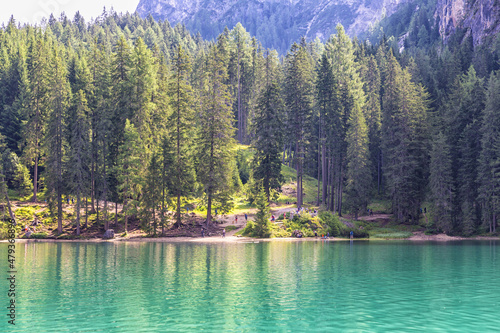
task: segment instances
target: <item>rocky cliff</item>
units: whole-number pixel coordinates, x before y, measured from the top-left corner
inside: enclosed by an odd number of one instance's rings
[[[474,43],[476,45],[481,43],[485,37],[498,33],[500,30],[500,0],[438,0],[436,8],[435,17],[439,23],[440,33],[445,41],[459,28],[466,29],[472,34]]]
[[[212,39],[221,33],[225,26],[231,29],[237,22],[241,22],[250,34],[255,36],[267,47],[275,48],[282,52],[289,48],[293,41],[298,41],[302,35],[312,39],[318,37],[324,41],[334,32],[337,24],[341,22],[349,35],[354,36],[369,29],[384,18],[389,18],[392,14],[412,10],[415,14],[394,15],[395,19],[390,20],[391,24],[401,26],[397,30],[398,37],[405,36],[412,28],[412,19],[401,23],[398,18],[413,16],[418,17],[419,8],[426,8],[429,12],[427,28],[433,27],[437,21],[439,32],[445,43],[457,29],[465,29],[471,34],[476,45],[482,42],[486,36],[500,32],[500,0],[141,0],[136,11],[143,17],[150,15],[157,19],[167,19],[171,24],[182,23],[193,33],[200,32],[205,39]]]
[[[237,22],[241,22],[246,29],[262,41],[265,46],[281,48],[275,42],[287,39],[286,48],[291,40],[297,40],[302,36],[325,39],[335,32],[335,28],[338,23],[342,24],[351,36],[367,29],[382,18],[393,13],[399,4],[409,0],[141,0],[136,11],[144,17],[150,14],[157,19],[167,19],[172,25],[181,22],[192,32],[200,32],[204,38],[212,38],[218,35],[226,25],[231,29]]]

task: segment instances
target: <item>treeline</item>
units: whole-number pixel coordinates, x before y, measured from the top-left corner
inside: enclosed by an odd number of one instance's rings
[[[496,68],[494,51],[483,69],[488,76],[477,74],[472,65],[477,56],[470,45],[462,42],[442,50],[399,54],[385,37],[375,46],[351,40],[340,25],[326,43],[301,41],[292,45],[284,58],[271,50],[266,50],[239,25],[232,30],[225,29],[215,42],[207,42],[192,36],[179,25],[173,28],[168,23],[110,13],[87,25],[77,13],[73,20],[52,18],[42,27],[16,26],[13,20],[0,33],[0,130],[6,144],[2,155],[5,180],[10,187],[33,191],[34,201],[41,186],[45,188],[49,204],[62,232],[62,198],[69,194],[76,197],[76,225],[80,231],[80,209],[95,211],[107,230],[110,221],[107,202],[115,203],[115,219],[120,205],[126,229],[129,216],[141,219],[145,228],[154,233],[173,220],[178,227],[188,198],[203,198],[209,224],[214,207],[222,213],[231,209],[233,194],[242,188],[242,180],[253,198],[262,190],[270,200],[282,186],[281,165],[286,163],[297,171],[297,206],[304,204],[302,177],[307,174],[319,178],[317,196],[307,199],[341,215],[346,210],[358,217],[374,197],[389,198],[396,218],[401,222],[418,223],[425,199],[433,204],[432,228],[450,233],[472,234],[484,230],[495,232],[500,188],[500,124],[498,75],[485,70]],[[254,153],[249,180],[242,176],[240,158],[235,147],[236,142],[252,145]],[[97,200],[105,203],[101,213]]]

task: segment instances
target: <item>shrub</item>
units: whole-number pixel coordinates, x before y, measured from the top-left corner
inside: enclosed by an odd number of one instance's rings
[[[35,239],[44,239],[48,237],[48,234],[44,232],[40,232],[42,233],[35,233],[31,234],[30,238]]]
[[[255,231],[255,225],[253,221],[248,221],[245,227],[242,232],[242,235],[247,236],[253,236]]]
[[[344,226],[340,221],[337,214],[335,214],[335,215],[330,212],[326,211],[320,211],[318,215],[320,219],[321,222],[327,225],[327,232],[330,232],[330,236],[337,237],[341,235],[344,228]]]
[[[237,229],[239,227],[233,226],[235,225],[232,225],[225,227],[226,232],[229,232]]]
[[[298,214],[294,215],[293,219],[291,220],[294,222],[302,225],[309,224],[310,224],[311,220],[311,218],[310,214],[304,213],[300,214],[300,215]]]

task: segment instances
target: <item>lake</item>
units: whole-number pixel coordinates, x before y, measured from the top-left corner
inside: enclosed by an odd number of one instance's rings
[[[437,332],[498,332],[500,325],[500,241],[422,242],[396,241],[277,241],[250,243],[166,243],[142,242],[90,243],[16,243],[16,258],[18,266],[16,285],[16,326],[7,325],[7,282],[0,283],[2,318],[0,322],[0,331],[31,332],[191,332],[202,330],[208,332],[388,332],[428,331]],[[6,242],[0,245],[1,271],[7,276]]]

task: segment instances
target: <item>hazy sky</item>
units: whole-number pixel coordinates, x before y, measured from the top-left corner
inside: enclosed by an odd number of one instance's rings
[[[65,12],[68,17],[72,19],[76,11],[80,11],[87,23],[92,17],[94,18],[101,15],[104,5],[108,11],[112,6],[116,12],[134,12],[140,0],[0,0],[0,25],[7,22],[12,14],[17,22],[39,23],[43,17],[48,18],[52,12],[58,19],[61,12]]]

